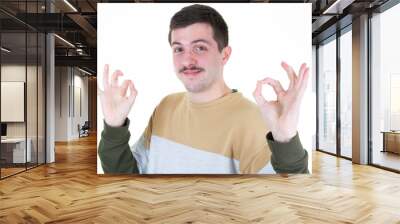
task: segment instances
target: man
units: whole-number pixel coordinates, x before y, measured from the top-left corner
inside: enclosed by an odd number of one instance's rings
[[[297,126],[301,101],[305,91],[308,78],[309,68],[303,63],[297,76],[292,67],[283,62],[282,66],[288,74],[290,81],[288,89],[284,90],[279,81],[268,78],[258,81],[253,95],[258,105],[246,99],[237,90],[229,88],[224,81],[223,70],[231,54],[231,48],[228,44],[228,28],[222,16],[212,7],[197,4],[183,8],[172,17],[168,39],[172,50],[174,66],[177,76],[186,88],[187,92],[172,94],[164,98],[155,109],[143,134],[131,149],[128,144],[130,136],[128,114],[137,96],[137,92],[131,80],[125,80],[120,86],[117,79],[124,74],[118,70],[113,73],[109,82],[109,68],[106,64],[104,71],[104,90],[100,94],[102,108],[104,115],[104,128],[99,146],[99,155],[105,173],[237,173],[243,174],[268,173],[308,173],[307,164],[308,157],[307,151],[302,148],[297,131]],[[266,101],[261,93],[263,83],[272,86],[277,96],[277,101]],[[131,95],[126,95],[129,88]]]

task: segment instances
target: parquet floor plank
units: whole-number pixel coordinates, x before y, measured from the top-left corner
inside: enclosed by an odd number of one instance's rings
[[[131,175],[96,175],[96,140],[95,135],[72,142],[56,144],[56,163],[45,165],[0,181],[0,223],[173,223],[383,223],[400,223],[400,175],[373,167],[352,164],[351,162],[318,152],[313,152],[313,175],[303,175],[276,176],[272,175],[252,176],[166,175],[149,176]]]

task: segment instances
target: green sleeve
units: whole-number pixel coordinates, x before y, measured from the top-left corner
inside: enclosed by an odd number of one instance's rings
[[[308,166],[308,155],[307,151],[303,148],[299,138],[298,133],[288,142],[282,143],[274,140],[271,132],[269,132],[266,137],[267,137],[267,141],[269,146],[272,153],[271,159],[271,163],[274,169],[278,173],[309,173]]]
[[[99,144],[98,152],[104,172],[105,173],[139,173],[136,160],[133,156],[129,146],[128,142],[130,138],[130,133],[128,129],[130,121],[129,121],[128,117],[122,127],[112,127],[108,125],[104,121],[104,130],[102,131],[101,138]]]

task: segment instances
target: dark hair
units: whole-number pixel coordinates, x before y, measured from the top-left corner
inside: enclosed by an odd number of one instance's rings
[[[169,30],[168,40],[171,45],[171,34],[172,30],[179,28],[183,28],[196,23],[207,23],[212,27],[214,40],[217,42],[220,53],[224,47],[225,48],[228,44],[228,28],[226,23],[223,18],[216,10],[211,7],[205,5],[195,4],[183,8],[179,11],[171,18]]]

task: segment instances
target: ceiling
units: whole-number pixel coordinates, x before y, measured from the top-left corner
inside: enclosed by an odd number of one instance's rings
[[[137,0],[114,1],[109,0],[20,0],[0,0],[0,22],[2,33],[2,43],[4,47],[6,42],[8,48],[12,47],[16,54],[21,53],[25,53],[25,40],[24,35],[26,29],[29,32],[54,32],[59,36],[55,40],[56,65],[63,66],[78,66],[95,74],[96,70],[97,46],[96,40],[97,34],[97,3],[158,2],[175,2],[177,1]],[[291,0],[287,1],[281,0],[266,0],[238,1],[233,0],[232,2],[277,3],[312,3],[312,31],[313,43],[315,44],[335,33],[337,28],[343,27],[349,25],[353,17],[358,15],[368,10],[372,10],[387,2],[389,0]],[[32,34],[29,38],[26,51],[34,53],[37,45],[36,41],[30,40],[33,36]],[[223,1],[211,1],[214,2],[225,2]],[[41,50],[42,45],[38,44]],[[337,23],[340,19],[341,23]]]

